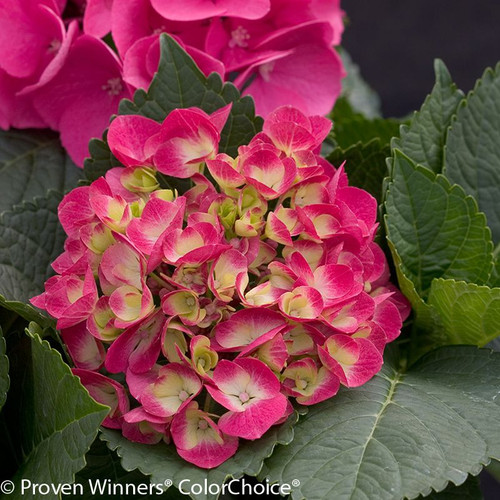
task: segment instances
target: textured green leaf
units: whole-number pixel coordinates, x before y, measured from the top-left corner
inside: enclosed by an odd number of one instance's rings
[[[388,240],[388,245],[393,258],[399,288],[409,301],[412,308],[412,317],[410,321],[411,343],[409,350],[408,357],[410,362],[414,362],[426,353],[438,346],[443,345],[444,330],[441,318],[433,306],[424,301],[417,292],[413,283],[405,275],[402,268],[402,261],[392,243]]]
[[[412,359],[421,355],[440,345],[466,344],[470,345],[485,346],[500,335],[500,288],[491,288],[461,281],[438,279],[433,279],[427,303],[423,307],[418,303],[415,312],[414,331],[412,347]]]
[[[338,146],[345,149],[359,142],[367,143],[374,139],[379,139],[382,145],[388,145],[393,137],[399,136],[400,122],[394,119],[384,119],[378,118],[370,120],[359,115],[351,118],[340,118],[336,120],[334,112],[334,126],[332,136]]]
[[[4,131],[0,130],[0,173],[2,181],[0,185],[0,212],[11,209],[15,205],[27,200],[31,200],[37,196],[44,196],[49,188],[64,192],[76,186],[83,172],[71,160],[61,146],[57,135],[49,131],[14,130]]]
[[[248,143],[262,128],[262,119],[255,115],[254,101],[249,96],[241,97],[238,89],[231,83],[224,84],[218,74],[213,73],[206,78],[188,54],[169,35],[162,35],[160,39],[161,53],[159,68],[147,92],[141,89],[137,90],[132,101],[123,99],[119,107],[119,114],[139,114],[161,122],[173,110],[179,108],[198,107],[210,113],[232,102],[232,108],[227,122],[222,132],[219,151],[235,156],[238,146]],[[101,141],[92,141],[91,146],[91,159],[85,161],[85,172],[88,179],[93,180],[116,164],[106,144]]]
[[[400,140],[396,142],[398,148],[415,162],[430,169],[436,173],[441,173],[443,166],[443,150],[449,126],[454,115],[464,95],[454,84],[446,67],[441,60],[436,59],[434,63],[436,82],[431,93],[424,102],[420,110],[414,114],[410,126],[402,126]]]
[[[151,482],[155,484],[164,484],[169,479],[176,488],[184,478],[203,485],[205,480],[209,483],[223,484],[226,479],[233,477],[239,478],[244,475],[255,476],[261,471],[264,459],[270,456],[278,443],[285,445],[291,442],[293,438],[293,427],[297,418],[295,413],[283,425],[271,428],[263,437],[255,441],[242,441],[236,455],[216,468],[210,470],[202,469],[188,463],[178,456],[175,447],[162,444],[151,446],[132,442],[124,438],[120,432],[102,428],[101,437],[122,459],[121,464],[126,471],[138,469],[144,474],[151,476]],[[195,500],[202,500],[215,499],[216,495],[201,495],[196,495]]]
[[[27,319],[41,322],[45,326],[51,324],[50,320],[41,315],[38,311],[28,305],[29,298],[42,292],[44,282],[53,272],[50,265],[57,256],[62,252],[65,235],[58,221],[57,208],[62,196],[52,190],[43,198],[37,198],[32,202],[28,202],[0,215],[0,296],[0,304],[18,313]]]
[[[429,500],[482,500],[483,496],[480,488],[480,484],[478,478],[469,476],[469,477],[465,483],[458,487],[451,484],[444,490],[439,493],[432,492],[430,496],[425,497]]]
[[[93,181],[104,175],[110,168],[122,165],[111,152],[106,141],[107,131],[103,135],[103,140],[95,139],[91,139],[89,143],[89,150],[90,158],[85,159],[84,166],[84,172],[85,176],[89,181]]]
[[[441,328],[440,322],[440,318],[432,306],[428,305],[418,294],[412,281],[405,276],[401,259],[398,254],[392,242],[388,239],[388,245],[392,255],[397,277],[399,288],[405,296],[410,301],[415,322],[421,330],[425,330],[429,333]]]
[[[372,194],[379,202],[381,202],[383,181],[387,173],[386,159],[390,154],[390,149],[388,145],[384,145],[379,139],[375,139],[365,144],[358,143],[345,150],[341,148],[337,148],[326,158],[335,166],[340,166],[345,160],[345,169],[349,179],[349,184],[366,190]]]
[[[23,478],[33,482],[53,484],[73,482],[77,471],[83,468],[85,464],[84,456],[97,434],[99,426],[107,413],[108,408],[97,403],[92,399],[77,377],[73,376],[69,367],[63,362],[60,354],[39,338],[40,327],[32,323],[28,332],[31,337],[31,359],[26,369],[32,379],[23,392],[21,405],[23,421],[22,443],[24,462],[13,479],[16,486],[15,493],[8,498],[22,499],[33,498],[58,498],[57,495],[21,495],[19,486]]]
[[[295,478],[301,485],[292,491],[292,499],[321,500],[331,498],[338,500],[350,499],[372,499],[396,500],[430,494],[432,489],[442,491],[450,481],[456,485],[463,484],[469,474],[477,475],[483,466],[500,454],[500,435],[497,430],[500,419],[500,399],[497,394],[500,381],[500,354],[467,346],[439,348],[427,355],[407,371],[399,365],[405,365],[390,351],[382,371],[364,386],[354,389],[342,390],[335,398],[312,407],[296,426],[294,440],[288,447],[278,446],[271,458],[266,461],[266,476],[281,483],[291,483]]]
[[[438,279],[433,280],[429,296],[428,303],[434,307],[441,317],[444,330],[442,344],[466,344],[483,346],[500,335],[500,288],[490,288],[486,286],[479,286],[474,284],[449,280]]]
[[[498,200],[498,193],[500,189],[500,62],[495,70],[487,69],[483,76],[477,83],[475,88],[459,108],[456,118],[453,122],[447,138],[445,154],[445,174],[451,181],[461,185],[467,193],[475,197],[481,210],[485,212],[495,243],[500,242],[500,204]]]
[[[417,165],[397,149],[394,153],[393,171],[386,198],[386,223],[387,235],[401,260],[401,269],[406,277],[414,284],[416,290],[421,297],[426,298],[433,278],[448,278],[481,284],[487,282],[492,271],[493,259],[492,253],[493,247],[484,214],[478,212],[477,205],[472,197],[466,195],[459,186],[451,186],[444,176],[435,174],[426,168]]]
[[[9,377],[9,361],[6,355],[6,344],[1,327],[0,328],[0,410],[1,410],[6,401],[10,382]]]

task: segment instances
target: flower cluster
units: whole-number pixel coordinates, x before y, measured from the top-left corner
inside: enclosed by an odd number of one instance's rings
[[[206,74],[217,71],[225,80],[232,79],[237,86],[254,97],[258,114],[266,115],[279,104],[292,104],[308,114],[327,114],[339,93],[343,69],[340,59],[332,47],[339,44],[343,28],[339,0],[255,0],[250,2],[238,0],[119,0],[0,0],[0,127],[35,128],[49,127],[60,132],[63,145],[77,164],[82,165],[90,138],[101,137],[111,115],[116,113],[120,99],[131,97],[135,89],[148,87],[160,61],[159,33],[166,32],[174,36]],[[112,40],[116,53],[108,44]]]
[[[126,438],[146,444],[172,440],[182,458],[204,468],[216,467],[236,452],[239,439],[257,440],[272,426],[283,422],[294,409],[290,401],[309,406],[336,395],[340,385],[359,387],[381,369],[384,346],[396,338],[410,309],[401,293],[390,283],[388,267],[383,252],[375,243],[377,204],[372,195],[349,185],[343,167],[335,168],[317,154],[332,124],[320,116],[308,117],[293,107],[281,107],[269,115],[262,131],[248,145],[240,147],[237,159],[218,152],[220,133],[230,110],[230,105],[209,115],[198,109],[176,109],[160,124],[140,116],[118,116],[111,124],[108,136],[110,149],[125,167],[114,168],[89,186],[74,189],[61,202],[58,215],[67,236],[64,253],[52,264],[58,274],[46,281],[45,292],[31,301],[54,317],[76,366],[75,372],[94,398],[112,408],[103,425],[121,429]],[[192,187],[182,194],[161,184],[174,178],[189,179]]]

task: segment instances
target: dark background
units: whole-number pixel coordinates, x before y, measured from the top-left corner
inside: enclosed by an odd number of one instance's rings
[[[362,76],[381,97],[383,115],[401,117],[420,107],[425,97],[430,91],[434,83],[433,60],[437,57],[443,59],[457,85],[465,92],[470,91],[487,66],[494,66],[500,59],[500,0],[343,0],[342,5],[349,19],[342,44],[350,54],[354,62],[360,66]],[[500,499],[500,484],[483,471],[481,475],[481,484],[486,500]]]
[[[349,20],[343,38],[343,45],[351,55],[353,60],[360,66],[362,75],[380,95],[384,116],[402,116],[419,107],[434,84],[433,61],[436,57],[443,59],[458,86],[466,92],[472,88],[487,66],[494,66],[500,59],[500,0],[343,0],[341,4]]]

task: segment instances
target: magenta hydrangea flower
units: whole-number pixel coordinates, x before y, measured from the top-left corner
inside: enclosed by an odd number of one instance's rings
[[[82,166],[90,139],[101,137],[122,98],[131,98],[137,88],[148,88],[158,68],[160,57],[160,33],[168,33],[184,48],[205,75],[216,72],[226,81],[232,81],[243,93],[253,96],[258,114],[266,116],[278,105],[292,104],[308,115],[327,115],[341,90],[340,82],[344,74],[342,63],[334,47],[340,44],[343,27],[343,12],[340,8],[340,0],[253,0],[168,0],[73,0],[72,8],[67,9],[65,0],[0,0],[0,128],[51,128],[60,132],[63,145],[77,165]],[[182,136],[177,136],[178,117],[173,113],[157,136],[158,124],[137,116],[133,125],[138,137],[129,144],[121,143],[120,119],[115,120],[115,129],[109,138],[119,159],[127,166],[137,159],[142,167],[155,161],[158,168],[171,175],[190,176],[206,159],[213,159],[213,145],[217,143],[220,130],[214,118],[195,116],[182,126]],[[283,185],[267,194],[268,198],[285,189],[294,172],[289,160],[280,166],[286,179]],[[191,151],[185,149],[185,140],[197,126],[204,126],[198,143],[189,140]],[[313,128],[306,121],[297,124],[301,129],[300,140],[306,141]],[[263,154],[253,148],[245,168],[252,170],[251,162]],[[280,140],[269,129],[269,138],[279,150]],[[146,143],[143,134],[156,138]],[[260,182],[256,172],[248,177]],[[190,114],[182,112],[182,119]],[[79,9],[81,16],[74,17]]]
[[[59,206],[59,216],[67,237],[64,253],[52,264],[57,274],[46,282],[45,291],[31,302],[55,317],[79,376],[94,398],[111,407],[105,426],[121,429],[125,438],[145,444],[170,443],[185,460],[204,468],[216,467],[235,454],[241,440],[257,440],[273,426],[282,424],[293,411],[293,405],[313,405],[335,396],[340,386],[355,387],[364,384],[382,368],[384,347],[398,336],[409,309],[406,299],[389,280],[389,272],[383,251],[375,244],[377,201],[363,190],[349,186],[345,172],[318,156],[318,150],[332,123],[319,116],[307,116],[294,107],[279,108],[268,116],[262,131],[233,158],[218,152],[220,133],[230,111],[227,106],[209,115],[197,109],[174,110],[161,125],[137,116],[119,116],[111,125],[108,136],[111,149],[122,164],[86,187],[80,187],[67,194]],[[192,187],[183,193],[161,187],[160,172],[191,180]]]

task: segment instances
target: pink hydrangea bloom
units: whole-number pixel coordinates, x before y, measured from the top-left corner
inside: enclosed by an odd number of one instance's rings
[[[248,20],[232,17],[214,20],[207,34],[205,47],[207,52],[223,62],[227,72],[239,72],[234,83],[243,88],[247,82],[251,82],[244,91],[255,99],[257,112],[265,116],[279,105],[292,104],[308,114],[324,114],[328,113],[340,92],[340,80],[345,74],[339,57],[331,46],[340,42],[342,13],[338,7],[329,10],[328,14],[318,15],[320,9],[311,8],[309,1],[294,2],[292,8],[286,6],[286,2],[273,0],[270,12],[265,16],[256,20]]]
[[[319,147],[331,127],[329,120],[288,107],[275,110],[249,145],[241,146],[235,159],[219,152],[219,139],[229,108],[225,107],[210,115],[194,109],[172,111],[162,125],[133,115],[116,118],[109,130],[110,147],[122,164],[88,186],[74,189],[60,203],[59,216],[67,237],[64,253],[52,264],[57,275],[47,280],[45,292],[31,301],[55,317],[84,385],[93,397],[112,408],[104,424],[121,430],[129,440],[149,444],[172,441],[180,456],[199,467],[214,468],[235,454],[240,441],[258,439],[273,426],[282,424],[294,410],[290,401],[310,406],[335,396],[340,386],[355,387],[364,384],[382,368],[384,347],[398,336],[409,311],[407,300],[391,282],[385,255],[375,242],[377,205],[373,197],[361,189],[350,187],[343,166],[336,168],[317,155]],[[159,174],[166,171],[192,181],[192,187],[183,193],[161,188]],[[108,374],[125,376],[126,388],[117,383]]]
[[[60,131],[62,143],[77,164],[82,165],[84,158],[88,156],[88,143],[91,138],[99,138],[109,122],[110,116],[117,112],[119,102],[123,97],[131,98],[131,93],[122,78],[122,64],[114,52],[102,41],[89,35],[82,35],[74,41],[62,66],[49,84],[33,90],[32,95],[35,108],[53,129]]]
[[[215,72],[254,98],[258,113],[267,116],[277,105],[292,104],[306,114],[325,114],[330,111],[340,91],[340,82],[344,72],[341,61],[333,47],[339,44],[343,30],[343,13],[337,0],[258,0],[251,2],[239,0],[171,0],[101,0],[77,1],[67,10],[65,0],[0,0],[0,127],[37,128],[49,127],[60,132],[63,145],[77,165],[81,166],[88,153],[88,140],[101,137],[122,98],[130,98],[137,88],[148,88],[158,68],[160,57],[159,35],[167,32],[184,48],[205,75]],[[160,135],[168,141],[158,154],[157,160],[176,175],[188,175],[195,167],[194,163],[188,168],[178,157],[187,155],[187,164],[198,158],[211,159],[210,141],[215,135],[205,129],[207,142],[194,147],[200,155],[195,158],[171,141],[165,126]],[[125,164],[141,159],[149,163],[159,144],[153,140],[149,143],[144,142],[141,134],[155,135],[154,125],[143,119],[141,131],[136,143],[144,145],[142,152],[121,144],[118,123],[110,142],[118,155],[133,154]],[[134,126],[139,134],[141,118],[136,116]],[[117,53],[106,44],[112,36]],[[173,156],[179,160],[167,167]]]

